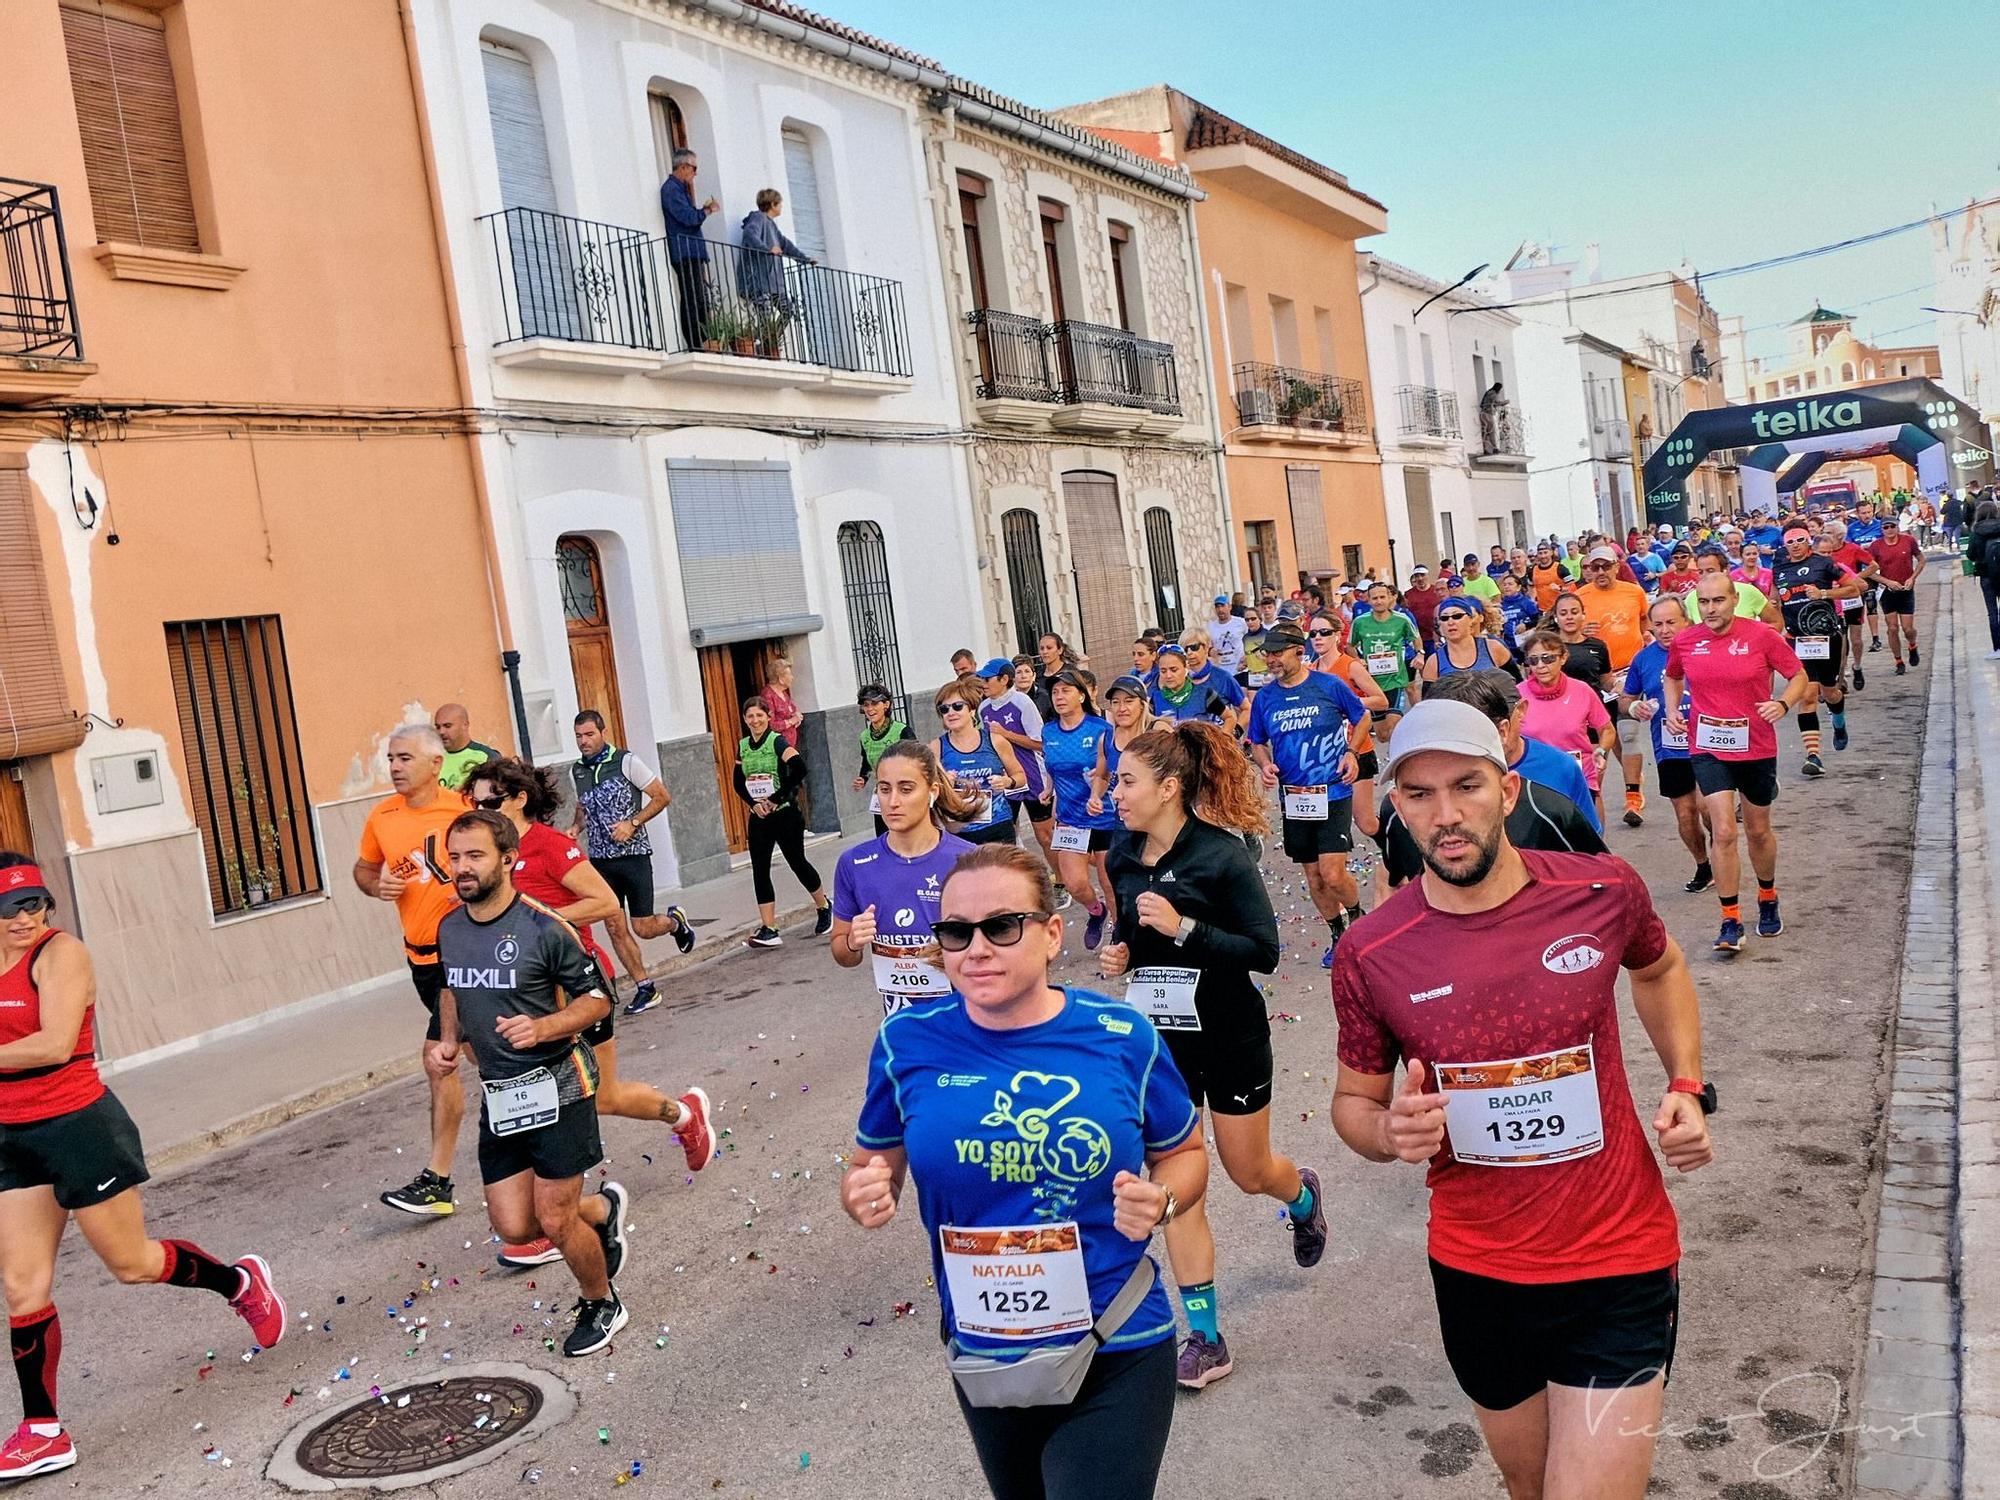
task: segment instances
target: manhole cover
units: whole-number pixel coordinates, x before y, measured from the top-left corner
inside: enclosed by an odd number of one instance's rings
[[[447,1378],[403,1385],[303,1423],[280,1446],[271,1463],[269,1477],[297,1489],[396,1488],[428,1482],[490,1461],[514,1443],[572,1415],[576,1402],[566,1386],[548,1374],[522,1365],[479,1365]]]

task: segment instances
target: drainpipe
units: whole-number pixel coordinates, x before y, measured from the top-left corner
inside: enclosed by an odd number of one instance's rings
[[[437,159],[418,56],[418,48],[410,0],[397,0],[435,243],[440,280],[461,408],[470,412],[474,404],[468,353],[450,254],[446,215],[436,165]],[[519,673],[520,653],[514,647],[498,545],[491,514],[491,498],[476,432],[466,434],[478,526],[485,559],[488,587],[503,673],[508,680],[520,757],[532,760],[533,753]]]

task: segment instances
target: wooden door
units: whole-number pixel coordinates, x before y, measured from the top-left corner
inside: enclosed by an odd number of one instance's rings
[[[703,693],[714,759],[727,847],[733,853],[746,852],[749,811],[734,792],[733,775],[737,746],[742,736],[740,705],[749,690],[739,684],[731,646],[705,647],[698,651]]]
[[[0,761],[0,849],[32,855],[34,851],[23,782],[17,778],[21,775],[18,763]]]
[[[594,710],[604,718],[606,739],[612,743],[629,749],[623,722],[614,647],[603,583],[601,563],[595,545],[581,536],[565,536],[558,540],[558,561],[569,651],[579,710]]]

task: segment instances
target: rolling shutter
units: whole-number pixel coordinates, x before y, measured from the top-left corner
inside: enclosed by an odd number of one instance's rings
[[[520,51],[487,41],[482,46],[488,107],[504,208],[527,208],[552,213],[559,211],[553,173],[532,62]]]
[[[787,184],[785,211],[792,225],[792,238],[808,256],[823,263],[827,258],[827,244],[819,192],[819,186],[812,144],[805,132],[794,127],[785,127],[782,137]]]
[[[201,251],[175,83],[161,18],[125,5],[76,3],[62,5],[60,13],[98,240],[190,252]]]
[[[768,462],[674,459],[668,461],[669,490],[691,639],[699,647],[801,634],[823,628],[823,618],[805,611],[807,588],[789,465]]]
[[[0,760],[54,753],[80,744],[86,725],[71,709],[57,643],[26,472],[23,468],[0,467]]]
[[[1132,586],[1134,567],[1128,553],[1119,510],[1117,485],[1113,475],[1092,471],[1074,471],[1062,476],[1072,564],[1080,614],[1081,649],[1112,660],[1138,633]]]
[[[1298,569],[1304,572],[1328,573],[1332,571],[1332,555],[1323,502],[1320,470],[1314,466],[1288,466],[1286,472],[1287,489]]]

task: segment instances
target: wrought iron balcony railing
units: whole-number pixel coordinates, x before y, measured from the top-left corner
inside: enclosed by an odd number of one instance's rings
[[[1182,411],[1173,345],[1141,338],[1126,330],[1072,320],[1049,324],[1013,313],[981,308],[969,315],[980,360],[979,396],[983,399],[1008,398],[1070,405],[1092,403],[1138,408],[1172,416]]]
[[[1452,439],[1460,437],[1457,393],[1420,385],[1404,385],[1396,388],[1400,435]]]
[[[978,309],[968,316],[978,350],[980,374],[976,392],[981,399],[1012,399],[1052,403],[1061,399],[1050,351],[1049,326],[1036,319],[992,309]]]
[[[1245,426],[1279,424],[1365,436],[1369,430],[1364,391],[1360,381],[1259,362],[1245,362],[1234,365],[1234,384],[1240,425]]]
[[[0,356],[81,361],[83,352],[57,192],[52,185],[0,178]]]
[[[1525,416],[1509,402],[1479,412],[1480,456],[1503,457],[1523,457],[1527,455],[1527,425]]]

